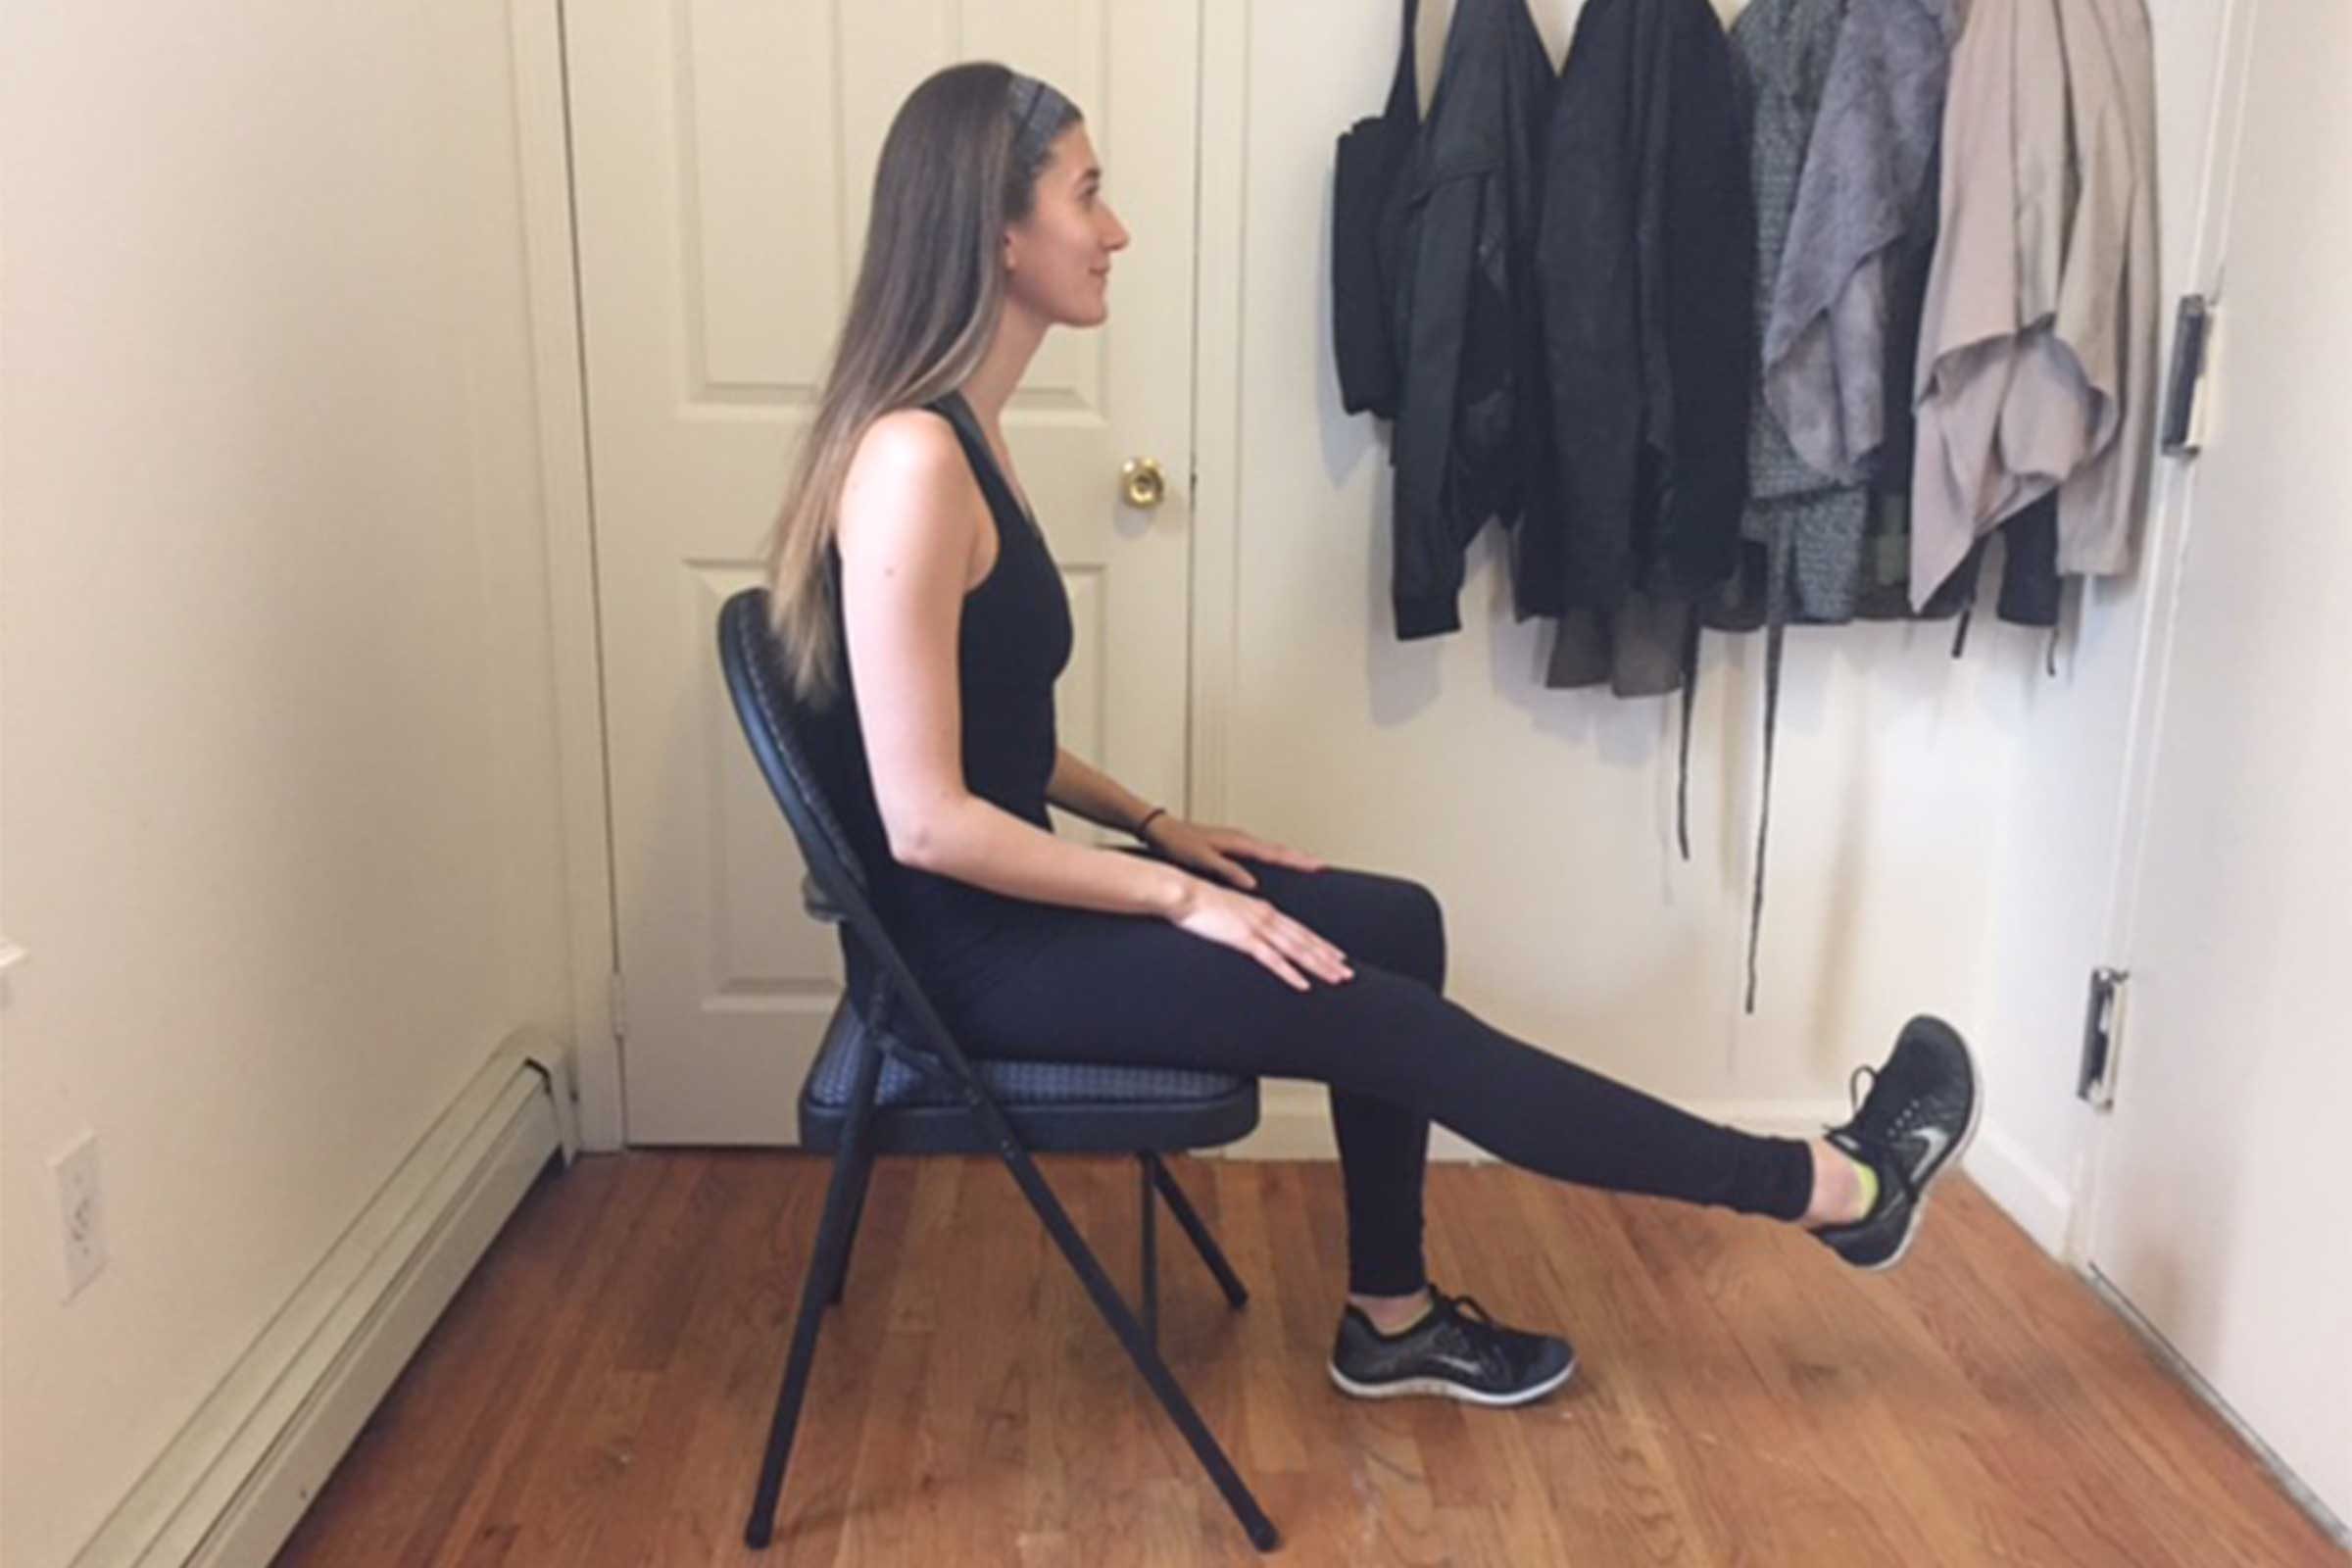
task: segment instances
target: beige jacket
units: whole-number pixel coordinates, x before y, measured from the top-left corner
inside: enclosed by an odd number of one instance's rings
[[[1939,235],[1928,285],[1916,377],[1911,596],[1917,608],[1961,564],[1975,539],[2053,488],[2059,489],[2058,564],[2061,573],[2105,574],[2127,569],[2147,493],[2157,400],[2157,233],[2151,42],[2143,0],[1974,0],[1953,57],[1943,123]]]

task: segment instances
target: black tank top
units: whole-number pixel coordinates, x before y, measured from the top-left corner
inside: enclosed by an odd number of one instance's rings
[[[1065,586],[1041,528],[1024,512],[998,466],[979,422],[959,391],[925,406],[946,417],[955,429],[990,508],[999,541],[995,564],[962,601],[957,652],[962,765],[966,789],[1017,816],[1052,832],[1046,796],[1058,749],[1053,686],[1071,657],[1075,635]],[[897,863],[877,845],[867,855],[880,913],[927,978],[945,978],[985,964],[992,951],[1037,920],[1051,906],[1005,897],[968,883]],[[846,701],[835,704],[827,718],[850,728],[837,739],[857,757],[864,798],[850,809],[872,811],[870,774],[865,774],[853,670],[849,670],[843,636]],[[842,600],[839,552],[828,549],[837,616]]]

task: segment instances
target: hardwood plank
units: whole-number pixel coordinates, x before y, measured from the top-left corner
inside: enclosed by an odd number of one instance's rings
[[[608,1310],[617,1287],[633,1273],[635,1239],[658,1229],[692,1180],[691,1168],[673,1161],[648,1160],[618,1171],[619,1190],[577,1241],[578,1269],[563,1291],[548,1291],[534,1335],[519,1357],[505,1363],[490,1359],[481,1340],[468,1333],[466,1345],[469,1379],[489,1387],[506,1404],[487,1448],[480,1451],[470,1487],[439,1534],[428,1543],[420,1538],[414,1561],[428,1564],[459,1562],[469,1554],[497,1562],[524,1525],[514,1506],[514,1478],[524,1473],[561,1426],[563,1396],[585,1381],[574,1374],[584,1345],[612,1332],[619,1319]],[[419,1432],[422,1452],[436,1452],[442,1446]],[[433,1335],[444,1334],[452,1318],[446,1313]]]
[[[698,1441],[708,1427],[728,1414],[729,1392],[745,1348],[758,1337],[749,1332],[764,1279],[756,1261],[789,1191],[777,1162],[734,1150],[704,1154],[705,1174],[697,1189],[697,1202],[716,1204],[715,1223],[707,1227],[701,1265],[673,1274],[658,1303],[640,1323],[624,1354],[644,1355],[646,1368],[656,1374],[643,1421],[604,1512],[604,1527],[578,1560],[611,1563],[710,1560],[715,1544],[690,1524],[682,1531],[672,1505],[697,1480]],[[715,1524],[748,1487],[762,1420],[726,1433],[731,1446],[710,1467],[729,1484],[704,1496],[709,1519]]]
[[[494,1381],[478,1376],[480,1363],[517,1365],[544,1345],[538,1330],[594,1254],[581,1241],[621,1190],[626,1167],[619,1161],[600,1161],[567,1174],[551,1162],[444,1312],[469,1325],[467,1335],[430,1333],[367,1421],[283,1549],[296,1556],[310,1555],[315,1542],[335,1542],[340,1559],[406,1566],[429,1560],[478,1480],[480,1467],[520,1409]],[[413,1451],[412,1431],[430,1430],[440,1439],[426,1464],[377,1464],[375,1455],[388,1442],[401,1451]],[[637,1187],[651,1192],[650,1166],[628,1172]]]
[[[706,1161],[688,1156],[666,1161],[662,1187],[616,1255],[607,1286],[558,1340],[536,1400],[546,1411],[501,1473],[485,1506],[492,1531],[474,1530],[446,1544],[444,1558],[468,1568],[567,1563],[586,1559],[612,1495],[612,1481],[631,1462],[637,1433],[660,1374],[633,1363],[645,1357],[650,1335],[640,1325],[668,1311],[671,1276],[709,1254],[707,1239],[714,1210],[706,1192],[710,1173]]]

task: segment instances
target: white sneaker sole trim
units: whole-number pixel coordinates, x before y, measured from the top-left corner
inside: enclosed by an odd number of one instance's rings
[[[1860,1266],[1863,1272],[1886,1272],[1900,1263],[1922,1229],[1926,1207],[1934,1188],[1945,1173],[1958,1164],[1977,1134],[1984,1104],[1982,1079],[1973,1048],[1955,1029],[1953,1033],[1969,1064],[1972,1098],[1970,1117],[1961,1134],[1923,1183],[1913,1206],[1911,1220],[1895,1251],[1881,1262]]]
[[[1565,1384],[1573,1375],[1579,1365],[1573,1355],[1558,1373],[1539,1384],[1509,1394],[1494,1395],[1471,1390],[1440,1377],[1417,1377],[1380,1384],[1360,1384],[1345,1376],[1334,1363],[1326,1363],[1332,1382],[1345,1393],[1358,1398],[1385,1398],[1411,1396],[1437,1396],[1493,1408],[1511,1407],[1534,1400]]]

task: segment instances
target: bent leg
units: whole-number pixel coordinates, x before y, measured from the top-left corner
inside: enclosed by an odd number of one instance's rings
[[[1424,1250],[1424,1194],[1431,1118],[1417,1107],[1333,1085],[1327,1089],[1341,1162],[1348,1234],[1348,1291],[1358,1296],[1404,1297],[1427,1283]],[[1342,949],[1353,965],[1374,964],[1443,992],[1446,950],[1440,903],[1424,885],[1406,879],[1336,867],[1313,873],[1237,857],[1259,880],[1259,895]]]

